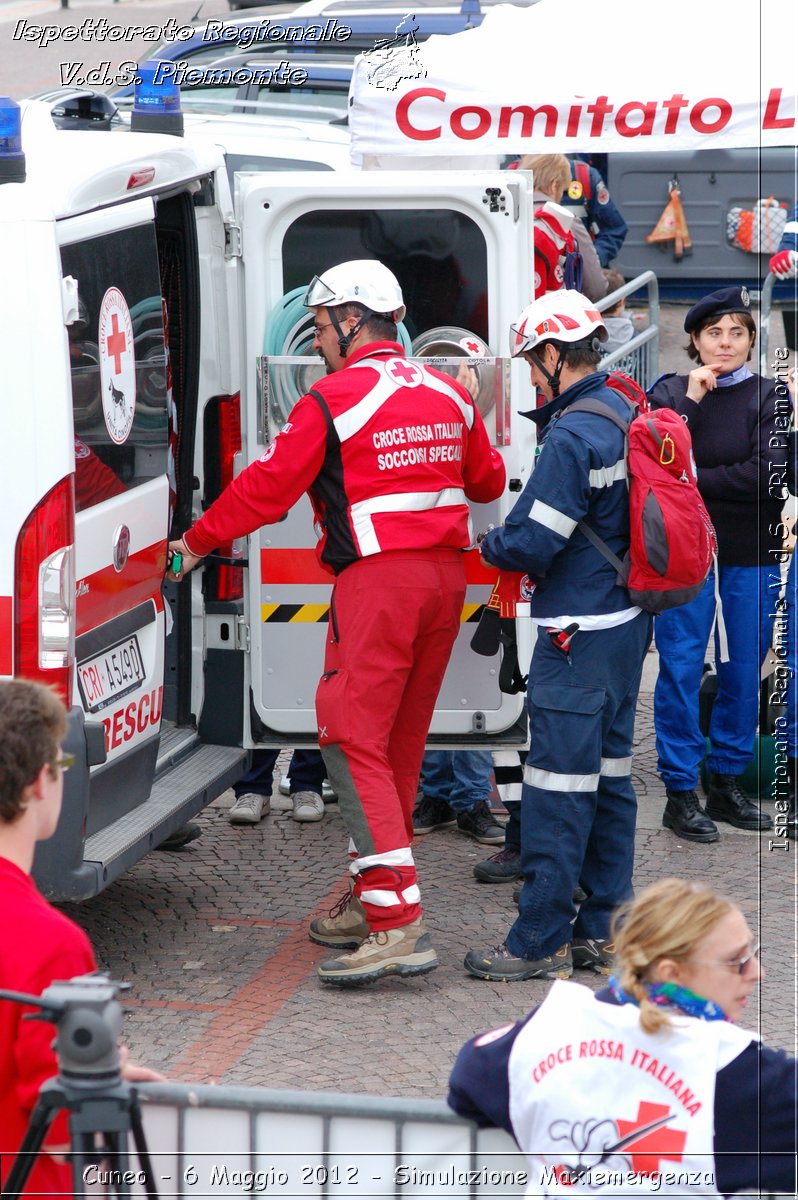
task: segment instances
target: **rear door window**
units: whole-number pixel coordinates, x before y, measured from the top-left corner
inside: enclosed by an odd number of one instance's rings
[[[302,285],[335,263],[352,259],[377,258],[392,270],[400,283],[407,308],[405,324],[412,338],[436,326],[462,326],[487,341],[488,331],[487,279],[488,257],[484,233],[470,217],[454,210],[421,208],[417,209],[324,210],[305,213],[290,225],[283,240],[283,267],[286,290]]]
[[[156,241],[153,225],[147,224],[96,236],[61,248],[63,274],[77,279],[79,291],[79,319],[67,328],[70,348],[76,467],[76,505],[78,512],[168,472],[168,362],[165,343]]]

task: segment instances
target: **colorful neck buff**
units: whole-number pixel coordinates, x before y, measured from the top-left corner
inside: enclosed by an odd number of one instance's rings
[[[722,374],[717,377],[717,385],[722,388],[731,386],[742,382],[753,374],[747,364],[743,365],[731,373],[726,374]]]
[[[675,1009],[689,1016],[708,1021],[728,1020],[727,1016],[716,1003],[674,983],[648,983],[644,985],[650,1001],[658,1006]],[[634,996],[624,991],[616,977],[612,976],[609,981],[609,986],[616,999],[622,1003],[639,1004]]]

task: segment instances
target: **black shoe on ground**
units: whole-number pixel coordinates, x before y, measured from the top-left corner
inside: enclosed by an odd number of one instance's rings
[[[174,832],[156,847],[158,850],[169,851],[173,851],[180,850],[201,836],[202,830],[198,824],[193,822],[189,822]]]
[[[422,795],[421,799],[417,803],[412,813],[413,832],[417,835],[426,834],[436,829],[452,827],[456,824],[455,814],[448,804],[444,801]]]
[[[738,776],[723,774],[712,774],[706,806],[706,814],[713,819],[722,821],[744,830],[766,830],[772,828],[772,820],[770,816],[759,809],[749,798],[740,785],[740,780]]]
[[[666,789],[667,801],[662,820],[663,826],[671,830],[682,839],[702,843],[718,842],[720,835],[713,822],[701,807],[695,790],[683,791]]]
[[[489,883],[500,883],[513,882],[522,877],[520,856],[520,852],[514,849],[504,848],[497,853],[475,865],[473,869],[473,874],[479,881]]]
[[[458,830],[482,844],[495,845],[500,845],[504,843],[505,833],[505,827],[494,818],[488,805],[485,801],[480,801],[473,810],[457,814],[456,821]]]
[[[574,968],[587,969],[591,970],[598,974],[607,976],[611,974],[614,966],[615,945],[608,939],[584,939],[574,938],[572,942],[572,956]]]
[[[469,951],[464,960],[464,966],[468,972],[476,977],[491,981],[519,981],[536,978],[545,979],[567,979],[572,975],[573,969],[570,944],[566,943],[554,953],[539,960],[528,960],[515,957],[504,943],[487,951],[473,950]]]

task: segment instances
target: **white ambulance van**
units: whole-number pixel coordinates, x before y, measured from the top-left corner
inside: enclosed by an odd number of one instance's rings
[[[378,257],[398,274],[408,307],[404,341],[424,356],[470,355],[488,431],[508,461],[509,493],[472,513],[475,530],[501,521],[532,466],[533,431],[515,410],[532,406],[526,370],[503,359],[510,323],[531,297],[531,196],[528,177],[517,173],[239,172],[232,190],[221,151],[169,133],[133,131],[101,121],[58,129],[46,102],[25,101],[20,125],[16,104],[0,99],[0,341],[3,370],[0,530],[0,676],[30,678],[55,685],[70,708],[69,749],[78,763],[66,777],[63,815],[55,838],[39,847],[34,876],[52,898],[79,899],[95,895],[228,787],[245,769],[252,746],[315,746],[314,692],[322,661],[331,579],[316,564],[310,504],[304,499],[281,522],[217,553],[180,585],[164,581],[167,540],[185,530],[243,465],[264,453],[296,399],[321,375],[321,362],[295,354],[311,344],[311,318],[297,299],[313,275],[344,259]],[[472,551],[462,629],[439,699],[429,741],[449,746],[523,745],[525,740],[524,695],[499,691],[499,657],[478,657],[468,645],[492,582]],[[519,621],[521,663],[529,656],[529,622]]]

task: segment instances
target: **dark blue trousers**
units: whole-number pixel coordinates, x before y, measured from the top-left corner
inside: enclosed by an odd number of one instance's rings
[[[301,791],[313,791],[322,795],[323,782],[326,777],[326,769],[320,751],[316,750],[295,750],[290,761],[289,771],[291,795]],[[253,793],[264,796],[270,796],[273,788],[273,773],[280,750],[254,749],[252,757],[251,769],[234,784],[234,791],[236,798],[246,793]]]
[[[637,802],[631,779],[632,749],[636,706],[644,659],[651,639],[651,616],[642,612],[632,620],[614,628],[574,634],[568,656],[552,646],[544,631],[539,630],[529,674],[528,695],[530,738],[521,802],[521,850],[524,879],[517,918],[505,942],[515,956],[533,960],[549,955],[573,938],[607,938],[614,909],[631,896]],[[588,895],[576,913],[572,894],[579,883]]]
[[[780,586],[779,567],[720,566],[719,587],[728,642],[729,662],[720,662],[717,628],[715,632],[715,658],[719,689],[713,705],[709,734],[708,770],[722,774],[741,775],[753,758],[759,711],[761,665],[771,643],[775,606]],[[659,655],[659,672],[654,695],[654,715],[659,773],[668,789],[688,791],[696,787],[707,744],[699,726],[699,689],[716,607],[713,570],[700,594],[689,603],[657,615],[654,634]]]
[[[783,838],[786,831],[785,825],[795,814],[795,777],[789,769],[788,759],[798,760],[798,609],[798,552],[794,551],[791,557],[783,596],[775,606],[774,637],[773,642],[777,660],[770,698],[771,702],[783,705],[776,716],[774,729],[775,755],[772,795],[776,802],[776,838]],[[771,839],[770,848],[786,849],[789,843],[785,840],[778,841]]]

